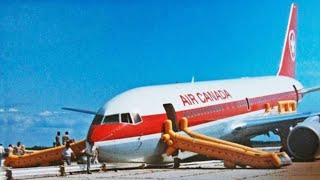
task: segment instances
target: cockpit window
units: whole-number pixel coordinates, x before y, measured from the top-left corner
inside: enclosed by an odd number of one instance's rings
[[[104,117],[102,125],[103,124],[110,124],[119,123],[119,114],[114,114],[116,115],[112,115],[106,116]]]
[[[92,123],[92,125],[109,124],[122,123],[137,124],[143,121],[138,113],[123,113],[121,114],[117,114],[105,116],[101,115],[96,115],[93,120]]]
[[[142,122],[142,120],[139,114],[135,113],[132,113],[132,115],[134,123],[135,124]]]
[[[94,118],[92,122],[92,125],[100,125],[104,116],[100,115],[97,114]]]
[[[131,123],[132,125],[132,120],[130,114],[128,113],[123,113],[125,114],[121,114],[121,122],[124,123]]]

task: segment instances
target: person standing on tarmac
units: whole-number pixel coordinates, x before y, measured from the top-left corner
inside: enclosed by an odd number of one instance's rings
[[[76,158],[73,151],[70,146],[70,142],[68,140],[66,144],[66,145],[62,152],[62,154],[64,158],[66,161],[67,165],[71,165],[71,157],[74,156],[72,157]]]
[[[86,148],[81,151],[81,152],[85,154],[87,158],[87,173],[90,174],[91,174],[90,169],[91,158],[93,157],[94,153],[96,150],[97,149],[93,142],[86,142]]]
[[[0,145],[0,168],[2,165],[2,158],[5,152],[4,148],[3,147],[1,143]]]

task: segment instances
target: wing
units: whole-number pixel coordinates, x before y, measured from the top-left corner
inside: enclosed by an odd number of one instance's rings
[[[312,93],[313,92],[320,91],[320,86],[316,86],[318,87],[306,88],[308,89],[303,89],[301,93],[304,94]]]
[[[305,113],[297,113],[282,115],[275,115],[255,118],[249,119],[245,119],[232,124],[233,129],[231,134],[225,137],[222,138],[227,139],[229,139],[235,141],[240,140],[244,137],[249,138],[255,137],[255,136],[268,133],[269,131],[273,131],[273,132],[280,128],[289,128],[294,126],[303,121],[309,117],[314,116],[319,116],[320,112],[315,113],[307,112]]]
[[[86,110],[79,109],[64,107],[60,108],[62,109],[71,111],[78,112],[88,114],[92,114],[96,115],[99,113],[97,112]]]
[[[315,116],[319,116],[320,112],[313,113],[311,112],[306,112],[302,113],[295,113],[291,114],[279,115],[280,114],[270,116],[258,117],[250,119],[241,120],[234,123],[231,126],[232,133],[222,138],[234,141],[241,141],[241,139],[245,138],[249,139],[258,135],[266,134],[272,131],[276,134],[279,134],[279,129],[283,131],[287,131],[286,137],[291,129],[288,128],[296,126],[298,123],[302,122],[309,117]],[[315,86],[317,87],[306,88],[301,91],[301,94],[304,95],[315,92],[320,91],[320,86]]]

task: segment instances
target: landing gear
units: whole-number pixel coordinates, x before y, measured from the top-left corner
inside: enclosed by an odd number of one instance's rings
[[[179,158],[174,158],[174,162],[173,167],[174,168],[176,169],[180,167],[181,159]]]
[[[273,133],[279,136],[281,141],[281,145],[280,152],[286,152],[291,158],[292,156],[292,155],[289,150],[288,148],[287,139],[290,132],[290,126],[282,126],[279,128],[274,130]]]
[[[234,143],[240,144],[248,147],[253,147],[251,139],[247,138],[245,139],[243,139],[234,141]]]
[[[248,147],[253,147],[252,143],[250,139],[244,139],[246,140],[242,140],[239,144],[241,144]]]

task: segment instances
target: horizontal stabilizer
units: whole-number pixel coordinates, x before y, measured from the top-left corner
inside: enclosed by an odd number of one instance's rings
[[[318,87],[306,88],[308,89],[303,89],[301,93],[303,94],[312,93],[310,92],[320,91],[320,86],[316,86]]]
[[[95,112],[86,110],[76,109],[74,108],[62,107],[62,109],[72,111],[83,113],[90,114],[94,114],[95,115],[99,113]]]

